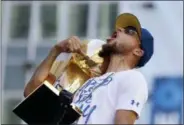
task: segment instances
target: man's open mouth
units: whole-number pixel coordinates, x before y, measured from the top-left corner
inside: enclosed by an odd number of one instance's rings
[[[117,32],[115,31],[111,36],[111,37],[107,39],[107,43],[111,42],[111,41],[117,37]]]

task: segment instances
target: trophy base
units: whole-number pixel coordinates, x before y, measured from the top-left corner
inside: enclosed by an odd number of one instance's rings
[[[77,120],[81,115],[81,114],[74,110],[73,106],[71,104],[72,94],[65,90],[63,90],[59,93],[60,92],[57,93],[53,91],[53,87],[52,90],[48,85],[44,84],[43,84],[40,86],[24,100],[13,110],[14,113],[29,125],[36,124],[71,124]]]
[[[71,124],[75,122],[81,115],[82,113],[80,111],[80,109],[79,109],[73,105],[71,105],[72,100],[73,98],[73,94],[72,94],[69,92],[65,90],[62,90],[60,93],[60,101],[61,103],[62,101],[61,106],[63,110],[63,112],[61,114],[60,120],[56,123],[60,125],[63,124]]]
[[[63,111],[62,116],[64,117],[60,117],[60,119],[57,123],[57,125],[70,124],[74,123],[81,115],[72,108],[72,106],[68,106],[70,107],[65,107],[65,111]]]

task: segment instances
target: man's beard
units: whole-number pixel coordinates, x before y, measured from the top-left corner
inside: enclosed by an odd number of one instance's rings
[[[112,54],[117,52],[116,51],[115,46],[109,44],[105,44],[102,46],[102,50],[99,52],[99,56],[102,57],[108,57]]]

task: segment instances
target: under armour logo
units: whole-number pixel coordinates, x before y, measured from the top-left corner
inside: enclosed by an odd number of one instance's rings
[[[135,101],[133,100],[131,100],[131,104],[134,105]]]
[[[135,105],[134,104],[138,107],[140,103],[139,102],[135,102],[135,100],[131,100],[131,105]]]

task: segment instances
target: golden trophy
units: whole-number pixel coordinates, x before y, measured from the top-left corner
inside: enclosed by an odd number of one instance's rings
[[[17,106],[14,108],[13,112],[28,124],[71,124],[77,120],[83,114],[79,107],[75,106],[76,105],[71,104],[72,98],[75,93],[89,78],[101,75],[100,65],[101,66],[103,62],[102,58],[97,55],[100,50],[101,46],[105,42],[95,39],[97,40],[92,40],[88,42],[83,42],[83,46],[86,51],[86,55],[81,55],[76,53],[72,53],[70,57],[67,61],[63,61],[57,60],[53,64],[47,79],[33,92],[24,100]]]

